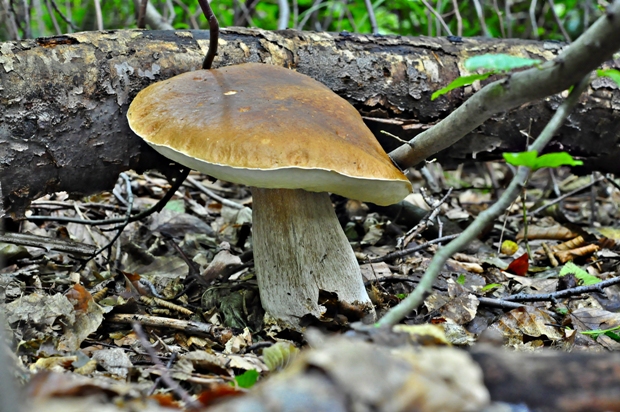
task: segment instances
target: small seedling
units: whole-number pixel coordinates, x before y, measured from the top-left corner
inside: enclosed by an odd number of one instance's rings
[[[540,64],[541,60],[525,58],[503,54],[483,54],[485,55],[475,56],[467,59],[464,64],[467,71],[475,71],[480,69],[487,70],[485,73],[462,76],[457,78],[447,86],[433,93],[430,100],[432,100],[455,89],[472,84],[478,80],[484,80],[495,74],[506,74],[511,71],[518,68],[528,67]]]
[[[570,154],[563,152],[550,153],[539,156],[538,155],[537,151],[524,151],[526,152],[510,153],[503,153],[503,156],[506,162],[514,166],[524,166],[529,168],[533,171],[543,168],[557,168],[561,166],[578,166],[583,164],[583,162],[579,160],[575,160]]]
[[[239,375],[235,376],[234,380],[235,380],[237,386],[241,388],[247,389],[252,387],[257,381],[259,377],[259,372],[255,370],[251,369]],[[235,386],[235,383],[231,381],[231,385]]]

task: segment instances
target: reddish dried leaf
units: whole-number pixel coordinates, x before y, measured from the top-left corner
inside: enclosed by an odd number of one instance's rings
[[[200,403],[205,406],[208,406],[219,400],[223,398],[242,395],[244,392],[237,389],[230,385],[226,384],[219,384],[214,386],[209,390],[204,391],[199,394],[197,398]]]
[[[88,308],[88,302],[93,299],[91,295],[81,284],[75,284],[66,294],[67,299],[73,304],[75,310],[81,312],[86,312]]]
[[[511,262],[506,270],[507,271],[519,276],[526,276],[529,268],[529,254],[525,253]]]
[[[179,404],[174,398],[172,394],[173,393],[161,393],[157,394],[150,395],[149,398],[154,400],[161,406],[169,408],[180,409],[180,405]]]

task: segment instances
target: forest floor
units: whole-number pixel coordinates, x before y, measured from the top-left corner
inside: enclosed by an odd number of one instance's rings
[[[490,398],[477,365],[469,360],[459,363],[461,349],[483,344],[531,353],[550,348],[565,352],[604,353],[620,349],[620,289],[617,284],[620,189],[612,177],[572,175],[567,168],[534,172],[523,195],[475,241],[447,262],[430,297],[396,329],[357,333],[344,315],[312,321],[305,335],[264,325],[251,254],[251,196],[248,188],[211,180],[194,172],[161,212],[124,226],[127,210],[144,210],[156,203],[171,185],[161,175],[127,173],[112,192],[74,201],[62,193],[36,200],[31,213],[46,219],[7,224],[5,237],[17,233],[31,236],[12,243],[0,243],[0,255],[6,262],[0,273],[0,300],[10,335],[14,376],[26,386],[20,399],[29,401],[29,410],[153,411],[212,407],[216,410],[282,410],[277,402],[291,402],[304,410],[333,410],[356,403],[377,411],[418,410],[481,410]],[[366,285],[379,317],[413,291],[441,243],[433,240],[458,233],[501,194],[502,188],[512,175],[510,167],[502,163],[482,163],[448,172],[432,162],[423,172],[411,171],[414,190],[405,208],[384,208],[332,196],[340,221],[356,253]],[[446,348],[437,361],[430,352],[423,352],[428,365],[416,364],[415,352],[383,352],[377,348]],[[62,221],[62,217],[89,221],[117,218],[122,223],[97,225]],[[423,394],[401,391],[415,380]],[[303,375],[308,388],[295,384],[297,375]],[[317,377],[318,373],[329,376],[328,382]],[[233,396],[238,404],[223,403]],[[263,384],[279,379],[279,386]],[[429,386],[418,383],[422,374]]]

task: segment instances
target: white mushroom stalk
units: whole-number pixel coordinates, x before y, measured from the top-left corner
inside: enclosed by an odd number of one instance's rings
[[[319,290],[335,293],[340,301],[357,309],[364,314],[363,320],[369,322],[375,320],[375,311],[364,286],[359,266],[352,249],[340,225],[327,193],[316,193],[303,190],[252,188],[253,200],[253,242],[255,267],[262,305],[271,318],[281,322],[286,326],[294,325],[298,329],[303,318],[309,314],[321,320],[325,314],[325,307],[319,304]]]

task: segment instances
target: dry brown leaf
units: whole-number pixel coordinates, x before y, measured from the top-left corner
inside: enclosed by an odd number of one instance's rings
[[[570,260],[572,260],[576,257],[583,257],[591,254],[599,250],[598,245],[594,244],[589,245],[578,248],[569,250],[564,250],[555,252],[555,255],[561,263],[565,263]]]
[[[582,247],[585,242],[584,238],[582,236],[578,236],[574,238],[567,241],[551,247],[551,250],[555,252],[557,251],[574,249],[575,248]]]
[[[544,227],[530,225],[528,227],[527,240],[540,239],[567,240],[575,237],[579,235],[573,232],[569,229],[563,226],[559,225]],[[521,240],[524,239],[524,229],[522,228],[518,233],[516,237],[517,240]]]

